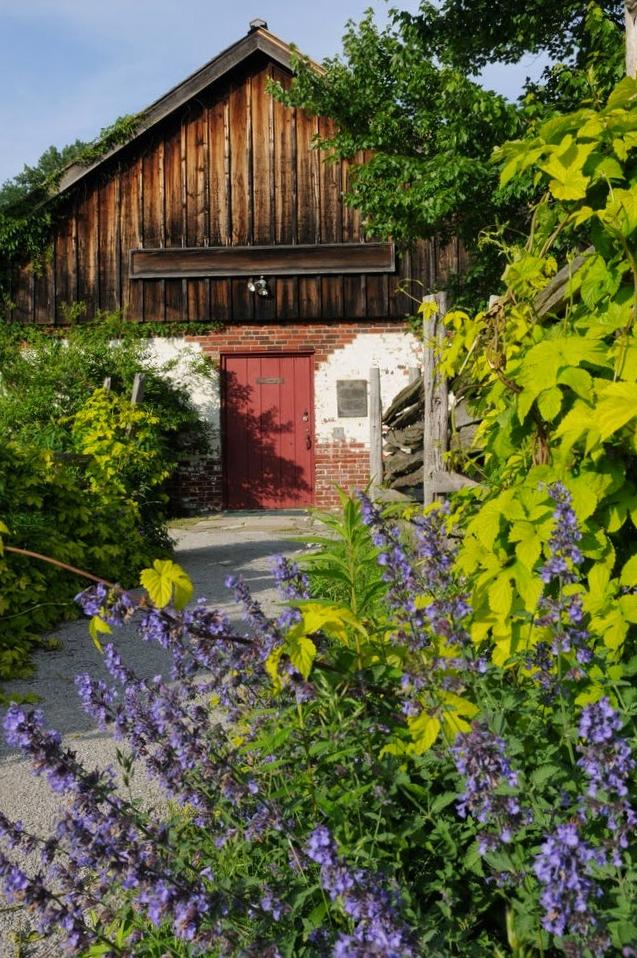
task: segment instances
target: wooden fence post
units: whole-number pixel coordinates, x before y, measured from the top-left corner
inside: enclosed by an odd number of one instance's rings
[[[370,433],[369,464],[370,479],[372,486],[378,486],[382,483],[383,477],[382,448],[382,406],[380,384],[380,368],[374,367],[369,370],[369,411]]]
[[[134,379],[131,397],[131,402],[134,406],[143,403],[144,393],[145,374],[136,373]]]
[[[445,454],[448,448],[448,394],[446,377],[442,376],[438,370],[438,353],[444,337],[444,327],[443,318],[447,310],[447,294],[445,290],[424,297],[424,302],[431,302],[436,304],[438,308],[434,316],[424,317],[423,381],[424,393],[423,450],[423,501],[425,506],[430,505],[434,500],[436,492],[441,491],[438,487],[437,476],[445,471]]]
[[[624,11],[626,36],[625,43],[625,63],[626,75],[629,77],[637,77],[637,0],[625,0]]]

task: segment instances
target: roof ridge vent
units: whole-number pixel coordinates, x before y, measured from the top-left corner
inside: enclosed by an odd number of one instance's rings
[[[249,33],[254,32],[259,29],[268,29],[268,23],[263,19],[259,18],[255,18],[249,22]]]

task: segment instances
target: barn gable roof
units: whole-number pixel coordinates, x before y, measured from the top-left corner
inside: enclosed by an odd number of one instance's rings
[[[86,166],[76,163],[69,166],[62,175],[58,185],[58,193],[65,192],[152,128],[215,82],[222,78],[254,54],[260,52],[286,69],[291,70],[292,47],[264,27],[252,27],[247,35],[224,50],[141,112],[141,120],[134,134],[127,140],[115,146],[92,164]]]

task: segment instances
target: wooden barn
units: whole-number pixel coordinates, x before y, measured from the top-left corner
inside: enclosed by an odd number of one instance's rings
[[[211,422],[214,439],[209,455],[183,465],[180,476],[182,498],[194,508],[283,508],[333,504],[335,482],[346,487],[365,484],[369,475],[368,375],[371,367],[379,367],[383,402],[388,403],[407,381],[409,368],[419,364],[419,345],[405,324],[414,303],[396,288],[405,277],[433,286],[437,272],[457,267],[457,248],[440,255],[426,242],[399,256],[392,244],[369,241],[359,215],[342,202],[352,167],[361,157],[329,165],[312,145],[316,134],[329,132],[329,121],[279,104],[267,93],[268,80],[291,81],[290,48],[256,20],[246,35],[144,111],[135,135],[90,166],[70,166],[60,183],[61,206],[53,238],[53,254],[42,272],[26,265],[16,278],[13,319],[47,326],[64,324],[70,303],[84,302],[89,318],[99,310],[121,310],[129,323],[165,324],[168,335],[154,340],[158,358],[172,357],[186,345],[211,357],[218,370],[217,383],[194,395]],[[189,334],[175,335],[176,324],[188,324]]]

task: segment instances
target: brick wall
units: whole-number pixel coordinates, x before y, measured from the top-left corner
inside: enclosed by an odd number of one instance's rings
[[[221,355],[236,352],[313,352],[317,371],[336,352],[348,346],[355,351],[359,348],[349,346],[361,335],[379,336],[407,332],[406,323],[380,320],[371,322],[313,323],[280,323],[269,325],[232,325],[205,335],[185,337],[187,342],[218,363]],[[364,441],[350,437],[331,437],[332,427],[329,422],[321,431],[316,423],[315,453],[315,503],[318,508],[330,508],[339,504],[335,485],[348,489],[365,487],[369,479],[369,451]],[[223,506],[222,465],[217,459],[198,457],[181,466],[173,484],[173,492],[183,512],[219,510]]]
[[[235,352],[262,352],[267,351],[296,352],[313,351],[318,365],[337,349],[353,341],[356,336],[362,333],[395,333],[407,330],[406,323],[379,321],[370,323],[318,323],[288,324],[280,323],[270,326],[257,326],[253,324],[233,325],[203,336],[187,336],[186,342],[199,345],[204,353],[217,360],[222,353]]]
[[[198,455],[192,455],[180,461],[168,484],[167,491],[171,501],[172,511],[175,515],[194,515],[203,513],[220,511],[223,507],[222,464],[218,457]]]
[[[348,491],[365,488],[369,480],[369,450],[361,443],[345,441],[317,444],[315,452],[315,505],[320,508],[331,508],[340,504],[335,486],[339,486]]]

